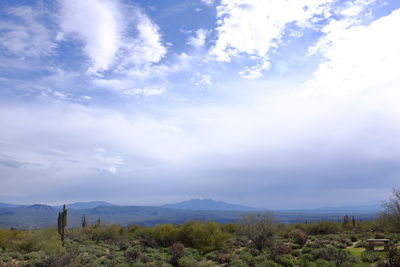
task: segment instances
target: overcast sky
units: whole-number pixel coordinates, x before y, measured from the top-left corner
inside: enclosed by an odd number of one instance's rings
[[[0,202],[53,204],[78,201],[103,200],[119,204],[153,205],[195,198],[206,198],[265,208],[307,208],[329,206],[376,204],[387,198],[392,188],[400,185],[400,0],[89,0],[29,1],[1,0],[0,5]]]

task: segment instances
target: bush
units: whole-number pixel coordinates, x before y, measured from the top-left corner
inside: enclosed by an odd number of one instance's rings
[[[387,261],[390,267],[391,266],[400,266],[400,251],[395,245],[391,244],[389,248],[389,250],[386,254]]]
[[[305,245],[307,243],[308,237],[307,233],[304,231],[300,229],[296,229],[292,231],[291,231],[290,235],[293,240],[294,243],[300,245],[301,247]]]
[[[276,220],[271,213],[266,213],[262,214],[249,214],[242,217],[238,224],[238,229],[239,233],[245,235],[249,239],[250,239],[257,249],[261,251],[265,248],[269,248],[273,246],[275,240],[275,236],[278,230],[278,224]]]
[[[281,255],[277,257],[275,261],[283,266],[287,267],[291,267],[295,266],[295,260],[293,256],[291,255],[287,255]]]
[[[379,220],[381,228],[395,232],[400,232],[400,223],[399,225],[400,217],[399,209],[400,203],[400,188],[394,188],[392,192],[392,196],[388,199],[390,200],[384,202],[383,205],[384,211],[380,213],[379,218],[381,220]]]
[[[52,228],[45,228],[41,229],[32,231],[12,230],[0,230],[0,246],[4,249],[8,249],[16,251],[23,253],[28,253],[41,250],[48,254],[60,253],[66,250],[62,249],[62,245],[59,239],[56,229]]]
[[[271,260],[268,260],[268,259],[264,261],[256,264],[255,266],[258,267],[279,267],[283,266]],[[246,266],[246,267],[250,265],[245,265],[243,266],[242,264],[243,267]]]
[[[167,247],[172,245],[177,242],[178,242],[178,229],[176,226],[169,224],[163,224],[161,225],[156,225],[156,226],[152,228],[152,234],[151,232],[152,237],[157,243],[159,246],[163,247]]]
[[[92,240],[97,241],[95,242],[102,241],[115,241],[119,237],[122,230],[122,227],[118,225],[112,224],[114,225],[110,225],[102,226],[102,225],[93,228],[91,233],[92,235]]]
[[[321,259],[333,262],[337,265],[339,266],[346,262],[350,258],[350,254],[346,251],[345,251],[329,246],[329,247],[318,249],[313,250],[312,253],[313,254],[315,259]]]
[[[131,264],[135,263],[137,259],[138,259],[141,254],[143,254],[143,250],[141,248],[137,247],[133,248],[131,248],[125,251],[124,255],[126,260],[129,264]]]
[[[171,262],[173,265],[177,265],[180,258],[181,258],[185,255],[184,251],[184,247],[182,243],[174,243],[169,249],[168,251],[171,256]]]
[[[319,259],[315,261],[316,266],[319,267],[335,267],[337,266],[333,263],[322,259]]]
[[[179,241],[183,243],[186,246],[195,248],[199,250],[200,252],[205,253],[219,249],[224,248],[226,244],[225,242],[231,237],[231,235],[222,231],[221,224],[213,222],[207,222],[205,223],[192,221],[184,224],[180,227],[179,234]]]
[[[368,263],[372,263],[378,261],[380,258],[379,254],[371,251],[366,251],[362,253],[360,257],[362,261]]]
[[[308,225],[306,229],[307,233],[310,234],[314,235],[318,235],[335,234],[339,232],[340,228],[338,224],[336,223],[325,221],[318,221],[320,222],[313,223]]]
[[[271,255],[272,259],[274,259],[278,256],[288,254],[292,253],[291,252],[291,248],[287,245],[283,243],[275,243],[271,249]]]
[[[315,240],[311,243],[309,244],[310,248],[314,248],[312,249],[319,248],[323,248],[327,246],[330,242],[326,240],[322,240],[316,239],[318,240]]]

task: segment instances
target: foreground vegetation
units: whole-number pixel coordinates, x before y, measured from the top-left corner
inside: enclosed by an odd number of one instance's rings
[[[344,215],[342,222],[321,221],[313,223],[279,224],[270,213],[248,214],[236,223],[221,224],[214,222],[190,221],[180,225],[162,224],[153,227],[109,225],[97,221],[94,225],[88,225],[84,216],[82,220],[82,228],[65,229],[67,212],[65,207],[58,217],[58,228],[46,228],[34,230],[0,229],[0,266],[199,266],[288,267],[295,266],[306,267],[353,266],[400,267],[400,190],[393,190],[393,196],[384,205],[384,210],[378,220],[361,222]],[[384,252],[382,248],[376,250],[367,249],[367,239],[389,239],[390,243]]]
[[[276,223],[269,213],[246,217],[236,224],[220,224],[213,222],[201,222],[193,221],[180,225],[165,224],[149,228],[132,225],[125,227],[117,225],[87,225],[79,229],[66,229],[64,247],[56,229],[50,228],[35,230],[0,230],[0,266],[258,266],[390,266],[389,262],[399,258],[396,247],[400,240],[400,235],[386,230],[380,221],[358,222],[354,225],[351,220],[338,223],[322,221],[310,224],[293,224],[285,225]],[[365,250],[365,240],[369,238],[382,238],[385,237],[391,239],[391,252]]]

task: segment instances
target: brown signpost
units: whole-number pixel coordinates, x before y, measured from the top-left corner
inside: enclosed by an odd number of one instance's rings
[[[389,249],[390,240],[388,239],[367,239],[367,245],[366,249],[368,250],[372,250],[372,252],[375,248],[375,246],[383,245],[384,247],[384,251],[388,251]]]

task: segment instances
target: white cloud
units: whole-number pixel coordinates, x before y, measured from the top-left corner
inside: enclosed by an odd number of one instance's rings
[[[208,6],[213,6],[215,1],[216,0],[201,0],[201,2]]]
[[[166,91],[166,85],[159,82],[155,82],[151,83],[144,79],[144,83],[139,81],[133,77],[122,78],[116,79],[93,79],[92,82],[93,85],[104,88],[111,89],[125,95],[140,95],[151,96],[164,94]],[[140,71],[136,76],[140,76]]]
[[[207,37],[208,31],[204,29],[198,29],[196,32],[196,36],[191,36],[188,41],[188,44],[196,48],[200,48],[204,46]]]
[[[322,5],[333,1],[330,0],[322,1],[312,1],[308,0],[294,1],[275,0],[271,1],[241,0],[229,1],[223,0],[217,8],[219,21],[217,29],[218,37],[215,47],[211,50],[211,54],[216,56],[217,60],[222,61],[229,61],[230,57],[242,53],[258,56],[263,58],[266,57],[269,50],[278,44],[287,23],[294,22],[301,24],[306,22],[306,20],[323,11]]]
[[[244,69],[238,73],[241,75],[241,76],[247,79],[254,79],[259,78],[263,76],[262,72],[269,69],[271,65],[269,61],[267,59],[263,62],[257,65],[253,66],[244,67]]]
[[[12,20],[0,20],[0,46],[2,46],[20,58],[29,57],[37,57],[52,54],[56,46],[52,38],[52,34],[51,30],[44,26],[40,19],[44,15],[45,11],[40,9],[37,10],[30,7],[21,6],[8,9],[7,13],[15,18]]]
[[[93,160],[94,158],[95,162],[99,163],[99,167],[96,168],[98,169],[107,171],[113,174],[116,174],[119,166],[124,164],[124,159],[120,156],[107,156],[105,155],[106,151],[106,149],[102,148],[97,148],[96,150],[95,148],[95,153],[93,156]]]
[[[399,35],[393,34],[397,29],[400,24],[400,10],[397,10],[392,13],[373,22],[367,26],[359,25],[355,20],[347,19],[338,21],[332,19],[330,22],[322,31],[326,34],[319,41],[310,51],[312,53],[320,53],[324,59],[315,73],[313,78],[306,85],[306,89],[305,93],[309,94],[324,95],[332,95],[341,96],[351,94],[356,94],[363,91],[382,90],[388,87],[400,87],[400,77],[398,71],[400,68],[400,39]]]
[[[163,94],[166,92],[166,88],[163,86],[158,87],[160,88],[137,88],[126,90],[122,93],[129,95],[147,95],[145,96],[159,95]]]
[[[89,0],[85,1],[73,0],[66,0],[62,2],[62,12],[60,20],[61,27],[66,34],[77,34],[84,44],[84,50],[92,62],[91,72],[107,70],[113,62],[116,53],[120,45],[121,39],[120,33],[122,29],[120,28],[119,19],[120,14],[116,2],[101,0]]]
[[[208,74],[203,74],[199,72],[198,72],[191,78],[190,82],[197,86],[205,86],[209,87],[212,86],[213,82],[212,80],[212,76]]]
[[[356,0],[354,1],[345,2],[345,5],[339,8],[340,9],[338,13],[344,16],[353,17],[358,15],[364,11],[366,7],[372,4],[378,0]]]
[[[119,66],[119,70],[129,69],[135,66],[140,65],[146,65],[159,62],[166,54],[167,50],[162,44],[158,26],[153,23],[148,17],[139,11],[135,11],[135,15],[137,19],[137,23],[136,28],[138,32],[138,36],[135,38],[125,38],[124,42],[121,47],[120,55],[119,56],[122,60]]]
[[[67,34],[71,35],[76,34],[83,42],[85,52],[92,62],[89,72],[99,74],[105,70],[119,71],[139,65],[155,63],[159,62],[166,52],[166,48],[162,44],[158,28],[145,14],[133,7],[124,6],[117,1],[101,0],[91,0],[85,1],[71,0],[62,0],[62,14],[60,19],[60,23],[64,32],[60,37],[60,39],[66,38]],[[132,29],[137,29],[136,37],[132,37]]]
[[[325,12],[328,4],[335,0],[300,0],[296,1],[276,0],[267,1],[249,0],[222,0],[221,4],[217,7],[218,26],[216,29],[218,37],[214,46],[210,51],[210,54],[215,57],[217,61],[229,62],[232,57],[244,54],[260,62],[248,70],[244,70],[244,74],[248,73],[251,78],[260,76],[262,71],[268,69],[269,53],[272,49],[278,46],[281,41],[282,36],[288,23],[295,23],[301,27],[309,26],[310,20],[316,15]]]

